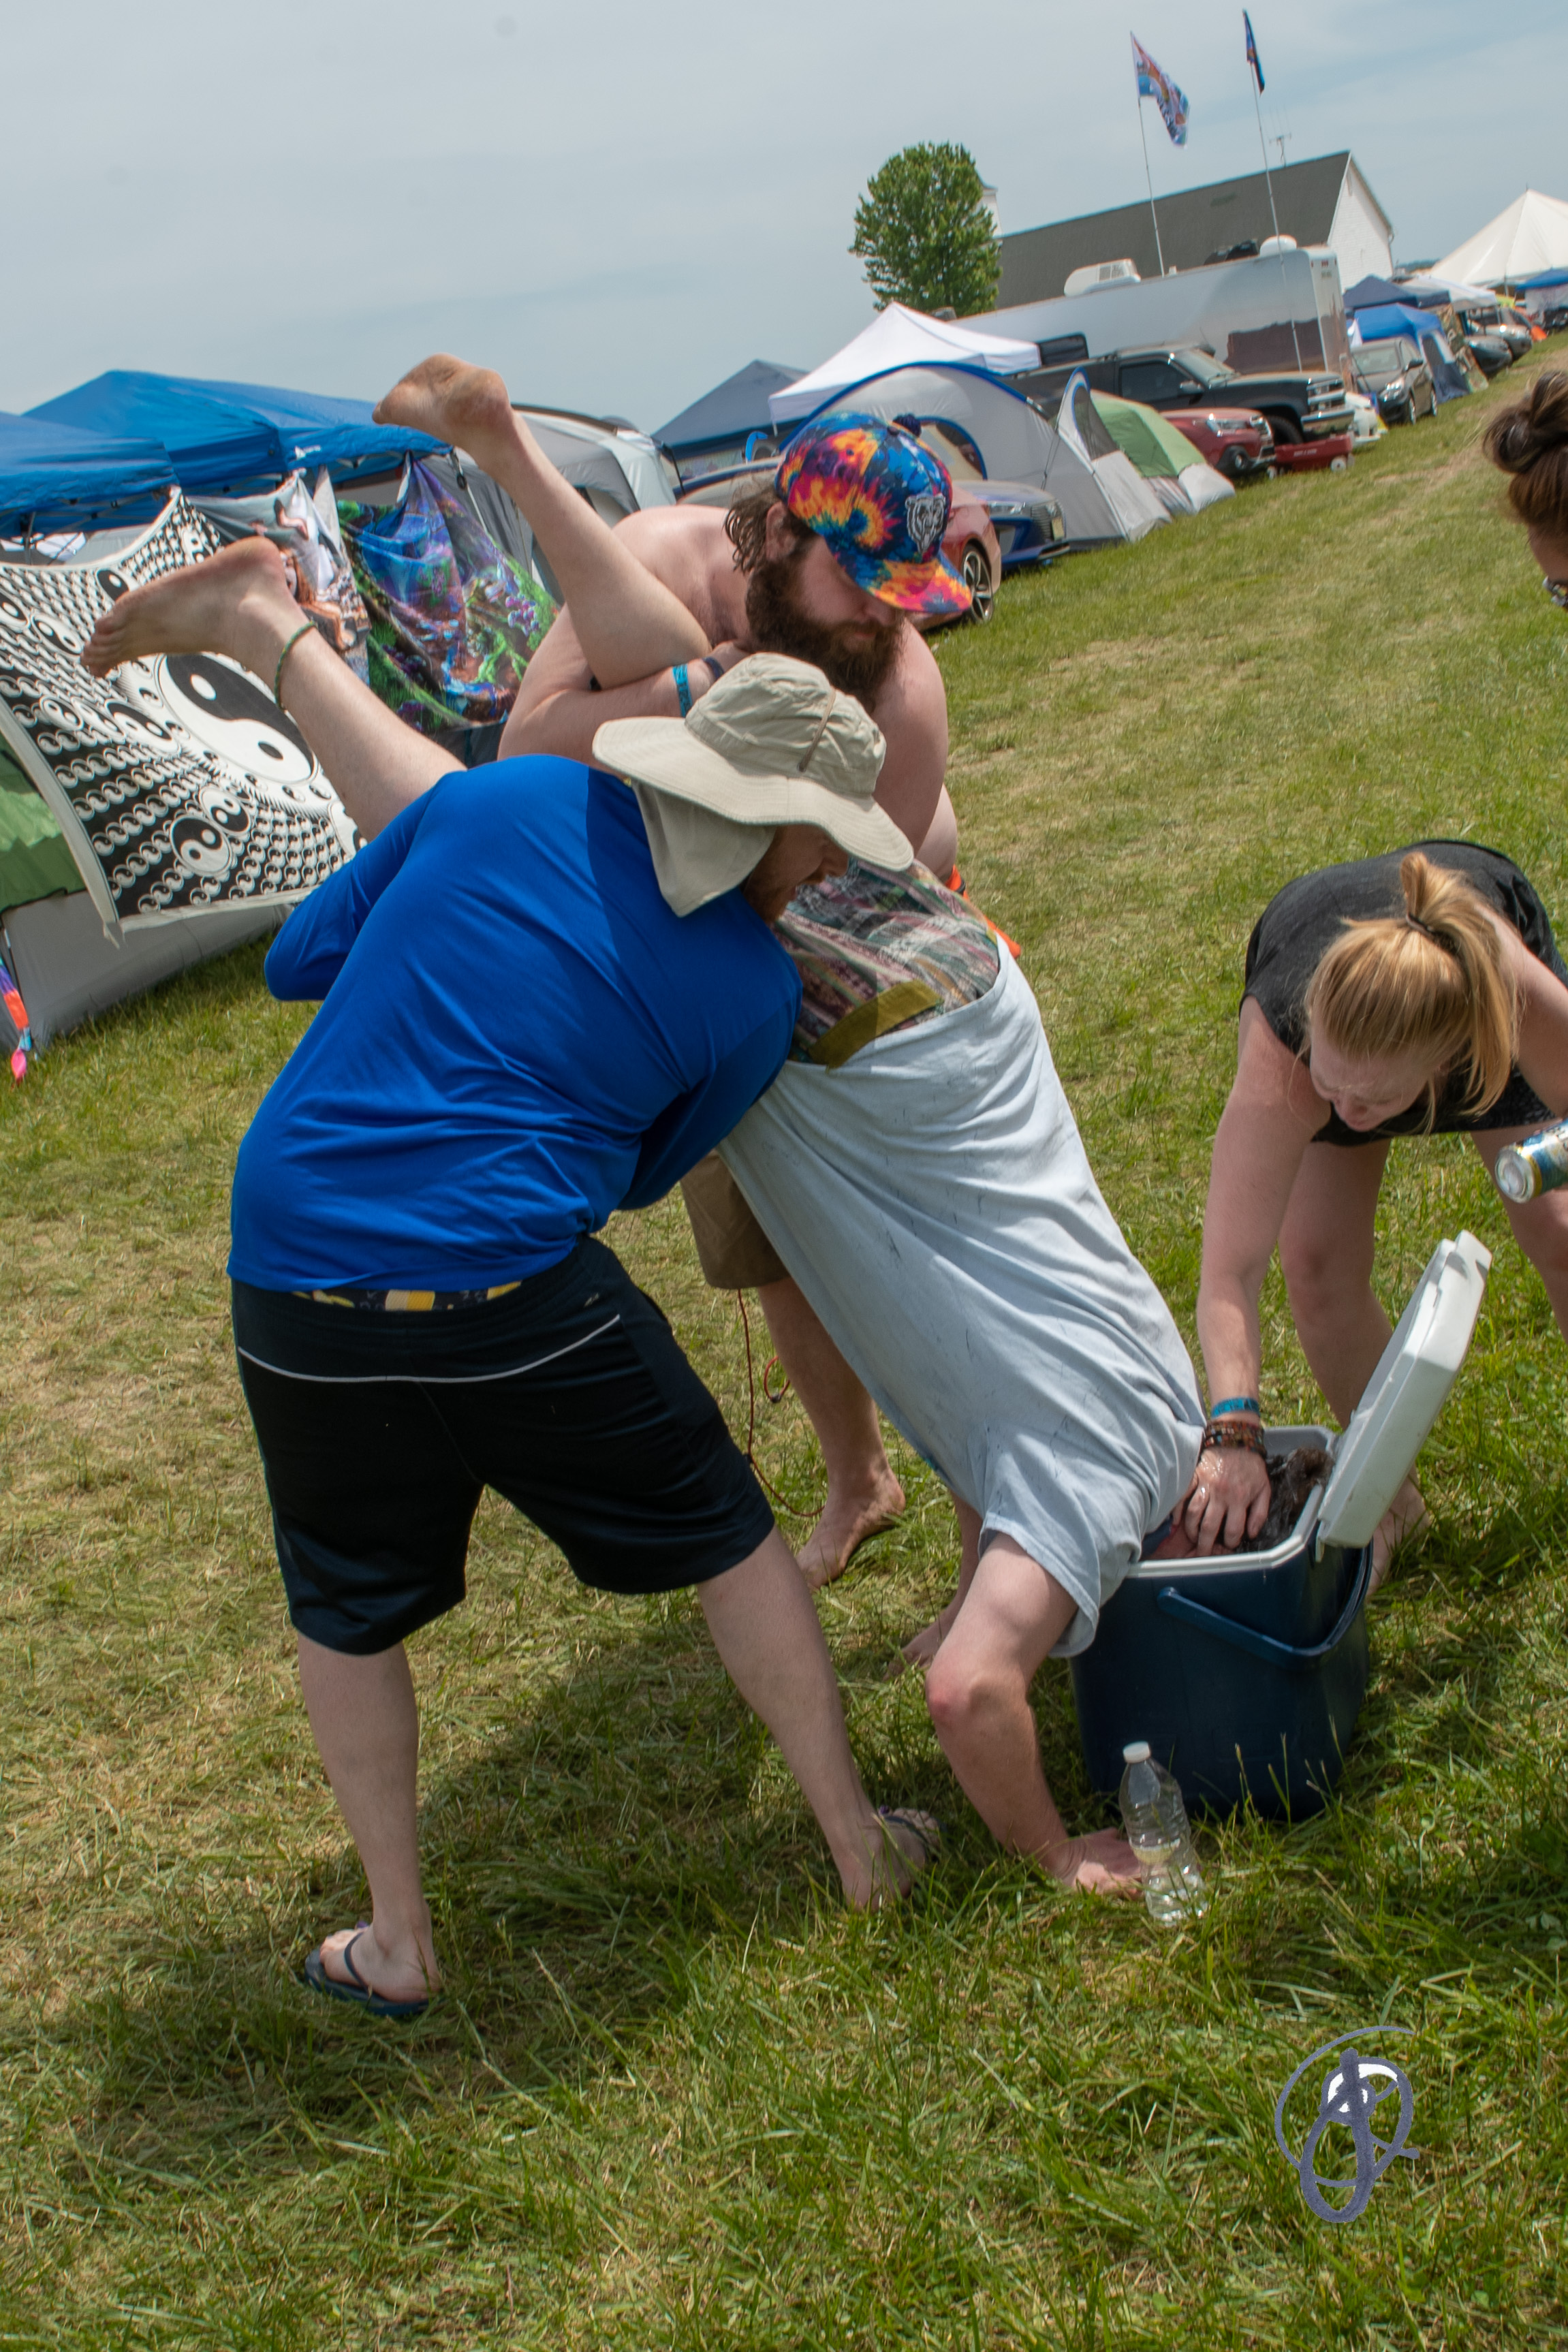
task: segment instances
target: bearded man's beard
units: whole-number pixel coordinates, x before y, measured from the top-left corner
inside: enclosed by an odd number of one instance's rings
[[[763,559],[749,577],[745,603],[748,629],[758,650],[789,656],[818,667],[836,688],[871,708],[898,662],[906,624],[901,615],[870,632],[861,625],[824,625],[801,608],[797,592],[797,558]]]

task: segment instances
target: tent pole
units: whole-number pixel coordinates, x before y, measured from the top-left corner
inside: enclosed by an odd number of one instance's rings
[[[1142,110],[1142,100],[1141,96],[1136,100],[1151,209],[1155,236],[1157,259],[1161,277],[1165,274],[1157,216],[1152,190]]]
[[[1249,65],[1248,79],[1252,85],[1263,164],[1283,289],[1286,295],[1287,306],[1290,312],[1290,326],[1298,370],[1303,369],[1293,310],[1289,300],[1282,251],[1279,244],[1279,231],[1269,169],[1267,157],[1267,146],[1262,131],[1259,98],[1256,77]]]

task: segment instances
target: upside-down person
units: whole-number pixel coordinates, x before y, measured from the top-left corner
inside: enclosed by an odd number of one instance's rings
[[[821,1825],[850,1901],[862,1906],[901,1885],[929,1847],[922,1816],[874,1811],[854,1768],[830,1661],[809,1595],[750,1470],[661,1316],[594,1234],[616,1206],[655,1199],[727,1130],[783,1061],[800,996],[795,970],[766,926],[799,882],[868,851],[897,865],[909,852],[850,754],[873,730],[862,709],[805,666],[764,656],[732,670],[710,703],[721,743],[764,745],[731,779],[762,805],[757,772],[785,777],[791,815],[752,824],[731,887],[688,921],[676,917],[655,878],[658,799],[565,759],[531,757],[468,773],[385,711],[298,615],[276,550],[258,539],[123,598],[101,622],[89,652],[96,669],[154,650],[224,652],[279,684],[289,711],[349,799],[395,782],[406,803],[362,853],[291,914],[268,960],[276,994],[324,1000],[241,1145],[234,1188],[230,1269],[240,1376],[259,1442],[310,1727],[372,1888],[372,1922],[326,1937],[306,1964],[317,1990],[394,2015],[416,2014],[439,1980],[416,1836],[417,1710],[404,1642],[462,1599],[469,1524],[487,1484],[536,1521],[586,1584],[631,1594],[696,1586],[720,1658],[775,1738]]]
[[[962,614],[970,594],[941,553],[952,488],[942,466],[910,435],[875,417],[832,415],[795,435],[774,478],[749,483],[728,511],[692,504],[639,512],[611,531],[543,456],[497,375],[444,357],[426,361],[390,393],[377,414],[463,446],[524,513],[563,590],[566,604],[531,661],[501,742],[502,755],[544,750],[588,761],[597,727],[618,717],[682,716],[744,652],[765,649],[812,662],[870,711],[889,748],[876,799],[931,868],[947,876],[956,855],[956,822],[943,784],[948,746],[945,693],[936,662],[910,619]],[[897,1517],[904,1497],[883,1447],[875,1408],[781,1264],[720,1161],[708,1159],[682,1183],[705,1278],[718,1289],[756,1288],[774,1344],[820,1441],[828,1478],[825,1509],[800,1558],[812,1584],[838,1574],[860,1541]]]
[[[1137,1885],[1131,1848],[1112,1832],[1069,1836],[1046,1781],[1028,1696],[1046,1655],[1069,1655],[1093,1639],[1101,1604],[1189,1486],[1204,1419],[1191,1366],[1170,1316],[1100,1196],[1049,1055],[1035,999],[1010,956],[971,907],[919,866],[890,872],[861,861],[800,891],[773,919],[803,983],[789,1059],[720,1148],[764,1231],[870,1394],[951,1488],[961,1525],[962,1563],[955,1599],[905,1654],[927,1666],[927,1704],[959,1782],[997,1837],[1072,1886],[1127,1892]],[[642,789],[689,799],[692,812],[662,848],[660,885],[683,913],[730,887],[741,841],[714,696],[687,719],[620,719],[599,730],[595,756]],[[875,744],[846,741],[849,757],[875,763]]]

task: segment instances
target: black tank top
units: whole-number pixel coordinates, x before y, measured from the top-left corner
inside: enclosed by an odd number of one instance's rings
[[[1256,1001],[1275,1034],[1294,1055],[1305,1052],[1309,1038],[1303,1000],[1319,962],[1348,921],[1405,913],[1399,865],[1411,849],[1421,850],[1434,865],[1460,873],[1519,936],[1531,953],[1568,983],[1544,906],[1522,871],[1502,854],[1469,842],[1420,841],[1383,856],[1321,869],[1289,883],[1269,902],[1253,930],[1247,950],[1244,997]],[[1478,1118],[1463,1110],[1464,1073],[1458,1073],[1439,1094],[1433,1127],[1427,1131],[1423,1099],[1373,1130],[1349,1129],[1334,1111],[1314,1140],[1349,1146],[1420,1131],[1451,1132],[1546,1123],[1553,1116],[1515,1068],[1502,1096]]]

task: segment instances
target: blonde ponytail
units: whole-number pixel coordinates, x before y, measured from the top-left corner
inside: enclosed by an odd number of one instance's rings
[[[1339,1052],[1357,1062],[1419,1056],[1430,1060],[1434,1074],[1427,1089],[1427,1118],[1435,1115],[1439,1078],[1451,1072],[1463,1077],[1466,1115],[1477,1117],[1496,1102],[1508,1082],[1517,1053],[1518,999],[1495,920],[1479,895],[1462,877],[1412,851],[1401,862],[1405,915],[1350,922],[1321,959],[1308,988],[1304,1007],[1309,1023]]]

